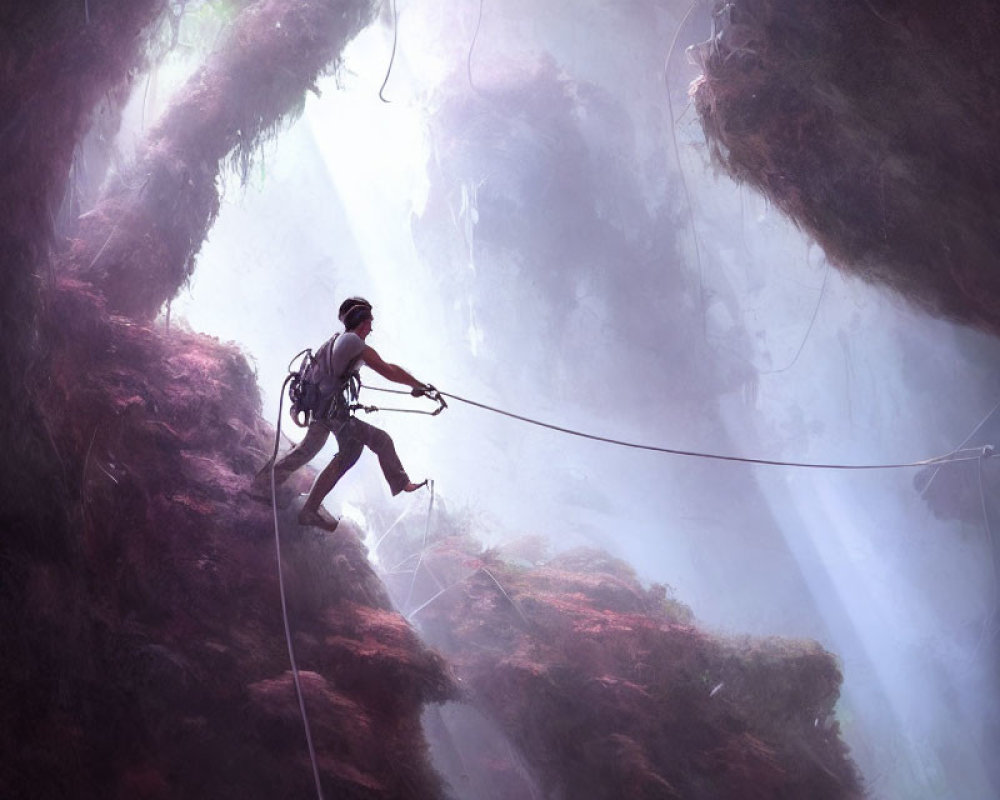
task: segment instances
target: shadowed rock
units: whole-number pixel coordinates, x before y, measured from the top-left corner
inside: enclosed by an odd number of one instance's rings
[[[995,144],[1000,137],[1000,50],[996,43],[1000,12],[994,3],[970,0],[945,5],[927,0],[909,3],[862,2],[832,3],[821,0],[740,0],[715,4],[712,38],[692,49],[704,72],[691,89],[714,159],[736,180],[752,184],[818,242],[835,265],[866,280],[889,286],[926,311],[1000,334],[1000,272],[995,268],[1000,234],[996,221],[1000,212],[1000,165]]]

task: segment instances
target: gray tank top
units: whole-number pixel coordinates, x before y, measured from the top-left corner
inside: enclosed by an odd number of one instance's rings
[[[321,373],[319,384],[321,395],[327,397],[339,392],[343,389],[351,373],[358,371],[363,364],[361,354],[365,347],[365,343],[355,332],[344,332],[333,337],[321,346],[315,357]]]

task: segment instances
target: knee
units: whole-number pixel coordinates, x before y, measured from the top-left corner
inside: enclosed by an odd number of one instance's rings
[[[379,453],[394,447],[392,438],[383,430],[376,428],[372,428],[368,440],[368,445],[374,452]]]

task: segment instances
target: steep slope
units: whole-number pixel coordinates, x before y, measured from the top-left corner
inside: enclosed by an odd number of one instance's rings
[[[44,334],[54,353],[44,412],[65,459],[62,468],[80,483],[71,536],[45,560],[7,551],[5,614],[12,657],[4,659],[3,747],[9,753],[0,774],[4,797],[262,797],[310,795],[312,780],[282,627],[270,509],[240,492],[269,449],[271,433],[260,422],[255,378],[240,353],[207,337],[154,329],[103,313],[99,299],[74,282],[65,282],[47,298],[51,314]],[[323,538],[283,513],[284,561],[292,628],[324,784],[330,797],[438,797],[441,789],[425,755],[419,716],[424,702],[446,700],[453,693],[440,658],[427,651],[393,607],[350,531]]]
[[[264,1],[247,7],[231,40],[147,143],[133,173],[108,186],[96,211],[84,217],[73,242],[52,242],[51,223],[65,190],[72,156],[99,98],[128,84],[164,3],[41,4],[3,11],[5,121],[0,137],[4,204],[0,210],[4,253],[5,413],[0,442],[5,450],[0,560],[0,635],[6,648],[0,671],[0,793],[5,797],[242,797],[307,796],[314,791],[282,629],[271,515],[239,492],[270,446],[270,433],[261,422],[255,378],[242,354],[209,338],[155,328],[147,321],[183,280],[214,213],[217,175],[234,143],[251,150],[258,135],[295,107],[302,93],[364,21],[369,5]],[[440,659],[426,650],[394,611],[350,533],[317,540],[283,517],[290,614],[326,792],[341,797],[438,797],[442,791],[426,757],[419,720],[423,703],[452,693]],[[226,91],[233,69],[256,88],[270,67],[279,75],[257,105]]]

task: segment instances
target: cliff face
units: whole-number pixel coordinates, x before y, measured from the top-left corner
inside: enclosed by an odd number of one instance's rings
[[[215,181],[229,153],[239,157],[301,99],[301,94],[372,12],[368,4],[265,0],[248,6],[233,36],[149,137],[131,173],[108,189],[69,241],[54,241],[50,222],[66,187],[70,158],[99,95],[123,83],[142,58],[142,44],[164,5],[121,1],[68,12],[63,4],[39,4],[30,12],[3,12],[12,69],[3,72],[7,127],[0,132],[4,269],[4,383],[2,515],[7,528],[0,542],[0,750],[0,795],[11,798],[260,798],[311,796],[312,779],[283,633],[277,569],[283,569],[293,639],[325,793],[342,798],[430,798],[447,792],[431,765],[420,718],[426,704],[462,698],[495,727],[501,766],[484,767],[506,784],[581,797],[744,797],[804,793],[817,797],[852,797],[859,791],[830,715],[840,678],[832,658],[811,644],[721,643],[693,629],[689,613],[660,590],[643,589],[626,566],[589,552],[526,568],[483,553],[468,541],[447,539],[427,562],[453,583],[443,595],[419,599],[432,651],[397,611],[348,524],[332,537],[296,525],[293,510],[278,511],[283,558],[276,564],[272,512],[242,491],[271,448],[272,432],[260,418],[255,375],[235,347],[149,321],[183,281],[216,211]],[[248,113],[237,87],[259,83],[269,67],[276,76]],[[445,656],[469,688],[460,693]]]
[[[14,657],[4,661],[3,749],[19,757],[6,760],[0,778],[5,797],[243,797],[309,796],[312,780],[282,629],[271,512],[241,492],[271,447],[271,432],[260,422],[255,379],[242,354],[207,337],[155,329],[103,313],[100,300],[78,283],[66,281],[49,294],[44,339],[51,348],[51,377],[43,410],[64,461],[63,475],[80,489],[67,536],[41,559],[8,547],[6,623]],[[291,513],[282,511],[283,560],[292,630],[323,781],[331,797],[439,797],[438,781],[425,757],[420,715],[424,703],[454,694],[440,658],[427,650],[392,606],[355,536],[349,531],[325,537],[297,525]]]
[[[820,243],[833,263],[870,281],[888,285],[924,309],[996,333],[1000,332],[1000,275],[994,265],[1000,237],[995,221],[1000,210],[1000,163],[994,145],[1000,135],[1000,49],[996,45],[1000,14],[995,4],[973,0],[944,5],[933,2],[798,2],[794,0],[738,0],[714,5],[712,38],[692,49],[704,72],[691,89],[714,157],[734,179],[752,184]]]
[[[0,513],[7,535],[4,542],[45,550],[49,546],[38,539],[50,539],[65,528],[61,486],[50,477],[56,455],[43,419],[33,411],[34,391],[46,376],[38,335],[39,283],[50,276],[49,257],[54,245],[53,224],[65,192],[74,150],[89,125],[94,106],[105,93],[117,90],[130,70],[141,62],[144,38],[166,4],[160,1],[109,3],[90,19],[84,8],[45,0],[35,4],[5,4],[0,10],[0,48],[5,66],[0,72],[0,224],[0,265],[4,287],[0,297],[0,371],[5,376],[0,382],[0,435],[5,453],[0,462]]]
[[[65,191],[72,156],[99,98],[126,85],[165,4],[124,2],[74,5],[47,3],[3,13],[6,44],[0,158],[4,201],[0,213],[5,281],[3,299],[5,412],[2,430],[4,535],[0,544],[0,629],[5,651],[0,670],[0,794],[10,798],[307,797],[313,785],[282,627],[271,513],[240,492],[271,448],[271,433],[260,419],[256,379],[242,354],[209,338],[155,327],[147,321],[178,287],[215,212],[215,180],[236,128],[250,138],[282,115],[362,22],[361,6],[265,2],[250,6],[238,25],[233,66],[222,55],[197,79],[209,95],[190,92],[147,142],[133,174],[108,187],[95,212],[83,219],[71,242],[54,241],[51,224]],[[420,718],[423,703],[453,694],[441,659],[427,650],[395,611],[352,534],[317,539],[281,514],[290,619],[325,792],[338,797],[437,797],[442,790],[426,756]],[[297,69],[283,70],[259,98],[267,108],[245,107],[225,74],[235,69],[251,82],[260,76],[244,62],[256,53],[255,67],[285,58],[299,59]],[[232,108],[255,116],[248,125]]]

